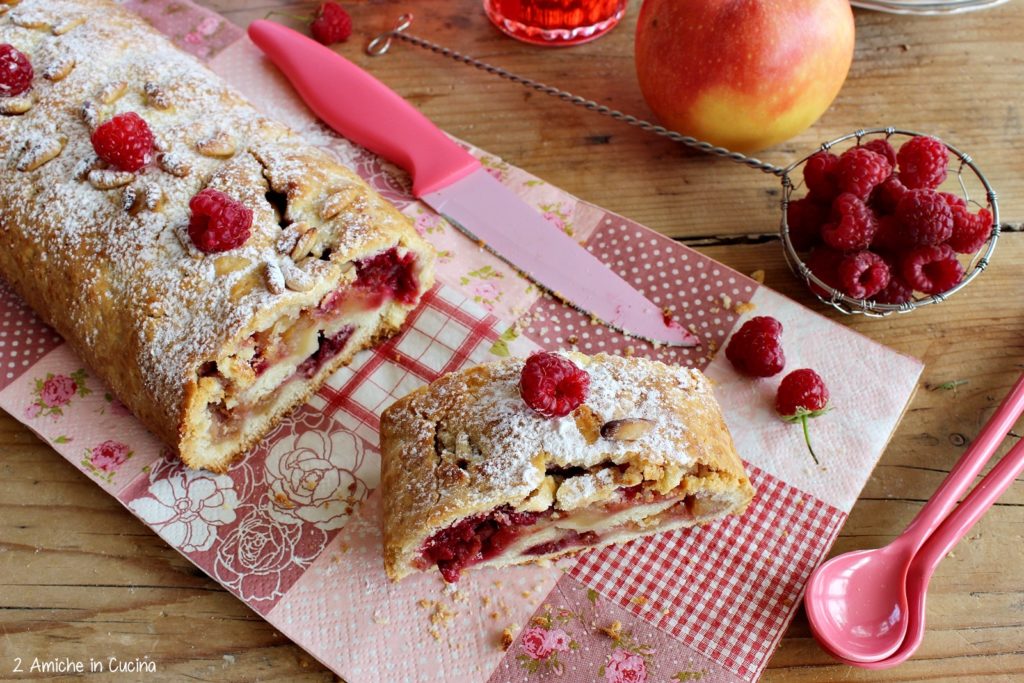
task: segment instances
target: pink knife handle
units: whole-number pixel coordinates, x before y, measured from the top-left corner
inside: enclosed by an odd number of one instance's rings
[[[900,537],[915,553],[947,517],[959,498],[969,487],[977,475],[995,452],[1024,410],[1024,374],[1022,374],[995,412],[926,505],[922,508]]]
[[[353,63],[317,42],[280,24],[258,19],[249,26],[248,36],[284,74],[316,115],[343,136],[402,167],[413,176],[413,193],[418,197],[438,190],[476,170],[480,165],[476,159],[459,146],[410,104],[385,85]]]

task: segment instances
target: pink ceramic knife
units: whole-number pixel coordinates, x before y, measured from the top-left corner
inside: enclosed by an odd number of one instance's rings
[[[662,310],[484,170],[479,162],[401,97],[353,63],[320,44],[280,24],[258,19],[249,26],[249,37],[287,77],[313,112],[337,132],[406,169],[412,176],[414,194],[476,240],[483,242],[493,253],[566,302],[628,334],[673,346],[695,346],[699,340],[681,325],[665,322]]]

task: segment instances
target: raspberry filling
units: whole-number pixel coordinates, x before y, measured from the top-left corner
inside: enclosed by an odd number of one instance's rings
[[[419,290],[419,281],[415,271],[416,255],[410,251],[400,255],[395,246],[370,258],[356,262],[357,279],[353,287],[383,296],[385,300],[390,298],[405,304],[414,303]]]
[[[322,331],[318,334],[318,349],[298,367],[297,372],[308,378],[312,378],[326,362],[338,355],[343,349],[355,330],[354,326],[348,325],[343,328],[332,336],[326,337]]]
[[[514,512],[510,506],[503,506],[488,513],[467,518],[448,528],[435,533],[424,545],[421,556],[430,564],[436,564],[445,580],[450,583],[457,581],[464,568],[490,559],[498,555],[516,540],[525,527],[533,526],[542,515],[528,512]]]

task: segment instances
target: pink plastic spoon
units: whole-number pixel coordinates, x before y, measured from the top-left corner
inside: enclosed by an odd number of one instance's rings
[[[907,597],[909,601],[906,612],[907,631],[904,639],[895,652],[887,658],[874,662],[853,661],[838,657],[841,661],[854,666],[871,669],[884,669],[898,665],[913,655],[923,640],[926,614],[925,607],[927,590],[932,574],[942,560],[1024,470],[1024,439],[1015,445],[926,541],[910,564],[906,578]]]
[[[1023,374],[995,413],[928,502],[900,536],[884,548],[856,551],[838,556],[819,566],[810,576],[805,597],[805,608],[814,635],[825,648],[843,660],[856,665],[887,660],[900,650],[911,624],[923,633],[925,591],[932,571],[946,551],[937,552],[934,563],[929,562],[931,554],[914,567],[914,576],[907,575],[917,554],[944,520],[993,454],[1024,409],[1024,378]],[[960,528],[949,527],[930,549],[947,542],[951,548],[1024,467],[1024,450],[1015,447],[987,477],[975,491],[987,485],[976,501],[984,495],[988,504],[976,503],[977,512],[956,510]],[[992,478],[998,471],[1008,478],[1004,481]],[[921,640],[919,633],[910,653]],[[908,587],[913,591],[908,605]],[[908,608],[914,609],[914,616],[909,615]],[[987,496],[994,491],[990,501]]]

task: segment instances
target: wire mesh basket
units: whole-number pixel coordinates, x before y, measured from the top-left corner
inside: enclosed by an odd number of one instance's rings
[[[845,314],[860,314],[872,317],[882,317],[897,313],[906,313],[925,306],[942,302],[964,288],[984,271],[989,264],[1000,234],[1000,220],[997,196],[986,178],[969,155],[943,141],[954,161],[945,184],[954,183],[959,195],[971,206],[988,209],[992,215],[992,228],[988,239],[975,254],[961,256],[965,275],[955,286],[941,293],[918,296],[902,304],[890,304],[854,298],[830,286],[813,273],[800,257],[791,239],[787,217],[789,203],[803,184],[793,182],[794,173],[800,178],[803,165],[817,152],[831,150],[846,143],[852,143],[858,146],[870,139],[880,137],[888,140],[901,137],[909,138],[926,134],[889,127],[859,130],[824,143],[817,150],[785,168],[781,176],[783,188],[781,207],[780,235],[787,264],[794,274],[805,281],[813,294],[822,302]],[[984,193],[985,205],[972,198],[972,191],[975,196]]]

